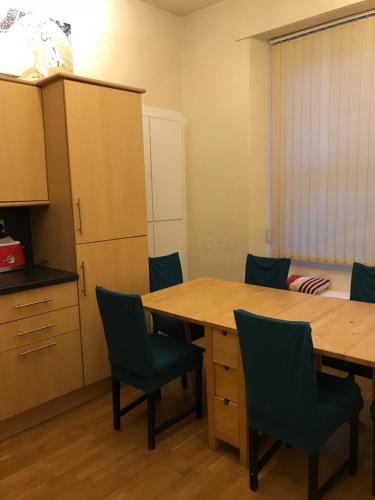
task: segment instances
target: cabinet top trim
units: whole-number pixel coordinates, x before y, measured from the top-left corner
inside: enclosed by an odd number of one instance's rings
[[[33,81],[27,80],[20,78],[15,78],[3,76],[0,76],[0,81],[6,81],[16,83],[24,84],[33,86],[42,87],[50,84],[56,81],[61,80],[69,80],[84,83],[100,86],[123,90],[141,94],[146,92],[146,90],[139,88],[121,84],[86,77],[68,73],[60,72],[42,79]]]

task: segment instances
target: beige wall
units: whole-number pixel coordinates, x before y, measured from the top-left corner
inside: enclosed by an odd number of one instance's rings
[[[188,211],[189,277],[209,275],[243,280],[243,265],[248,245],[249,213],[249,184],[250,132],[249,41],[234,42],[233,13],[229,2],[222,2],[185,19],[183,35],[183,109],[187,117],[186,149],[187,153],[187,197]]]
[[[187,181],[189,260],[190,278],[205,274],[243,280],[245,255],[248,251],[263,255],[270,253],[265,237],[269,221],[270,194],[268,124],[269,102],[269,56],[266,42],[254,39],[234,41],[240,37],[251,36],[300,21],[307,17],[323,15],[335,9],[370,6],[371,2],[336,0],[317,0],[313,2],[297,0],[225,0],[183,19],[183,107],[187,120]],[[350,271],[294,266],[292,271],[330,276],[333,281],[333,289],[348,290]]]
[[[282,26],[302,21],[308,18],[318,17],[339,9],[345,9],[353,7],[357,10],[365,10],[373,7],[374,1],[352,0],[249,0],[233,0],[231,3],[236,6],[237,14],[235,25],[236,38],[252,37],[260,33],[276,29]],[[338,14],[333,17],[337,18],[341,16]]]
[[[82,75],[146,88],[147,92],[143,104],[181,111],[181,18],[155,8],[139,0],[14,0],[13,3],[30,11],[37,11],[52,17],[57,17],[72,24],[75,72]]]

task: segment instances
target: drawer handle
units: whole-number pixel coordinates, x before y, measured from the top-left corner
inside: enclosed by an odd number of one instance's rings
[[[226,331],[222,331],[222,334],[223,336],[227,336],[227,332]]]
[[[14,307],[17,309],[18,309],[31,306],[40,304],[49,302],[53,300],[52,298],[47,298],[37,301],[24,304],[19,304]]]
[[[230,369],[230,367],[226,366],[224,366],[224,370],[227,371],[231,370]]]
[[[37,328],[22,332],[17,333],[17,336],[21,336],[29,334],[47,329],[49,329],[56,326],[56,324],[51,324],[47,325]]]
[[[57,342],[55,342],[43,346],[24,351],[18,354],[18,356],[24,356],[35,352],[49,348],[54,346],[57,345]]]
[[[230,401],[229,399],[224,399],[224,405],[229,405]]]

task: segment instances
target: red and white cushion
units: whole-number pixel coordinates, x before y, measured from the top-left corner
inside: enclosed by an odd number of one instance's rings
[[[316,278],[307,276],[295,275],[288,276],[287,284],[288,282],[288,289],[292,291],[296,291],[304,293],[315,294],[319,294],[330,286],[330,280],[323,278]]]

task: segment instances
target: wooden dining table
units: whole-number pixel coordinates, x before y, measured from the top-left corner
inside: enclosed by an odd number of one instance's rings
[[[205,326],[206,372],[209,446],[216,448],[222,440],[239,449],[241,463],[247,464],[248,430],[243,371],[238,339],[233,311],[237,309],[243,309],[259,315],[288,320],[305,321],[311,324],[314,350],[318,359],[323,355],[355,362],[366,366],[375,367],[375,304],[256,286],[237,282],[207,277],[202,277],[168,288],[141,296],[145,310],[160,313],[178,318],[186,322],[188,332],[190,323],[200,324]],[[372,389],[375,397],[375,381]]]

